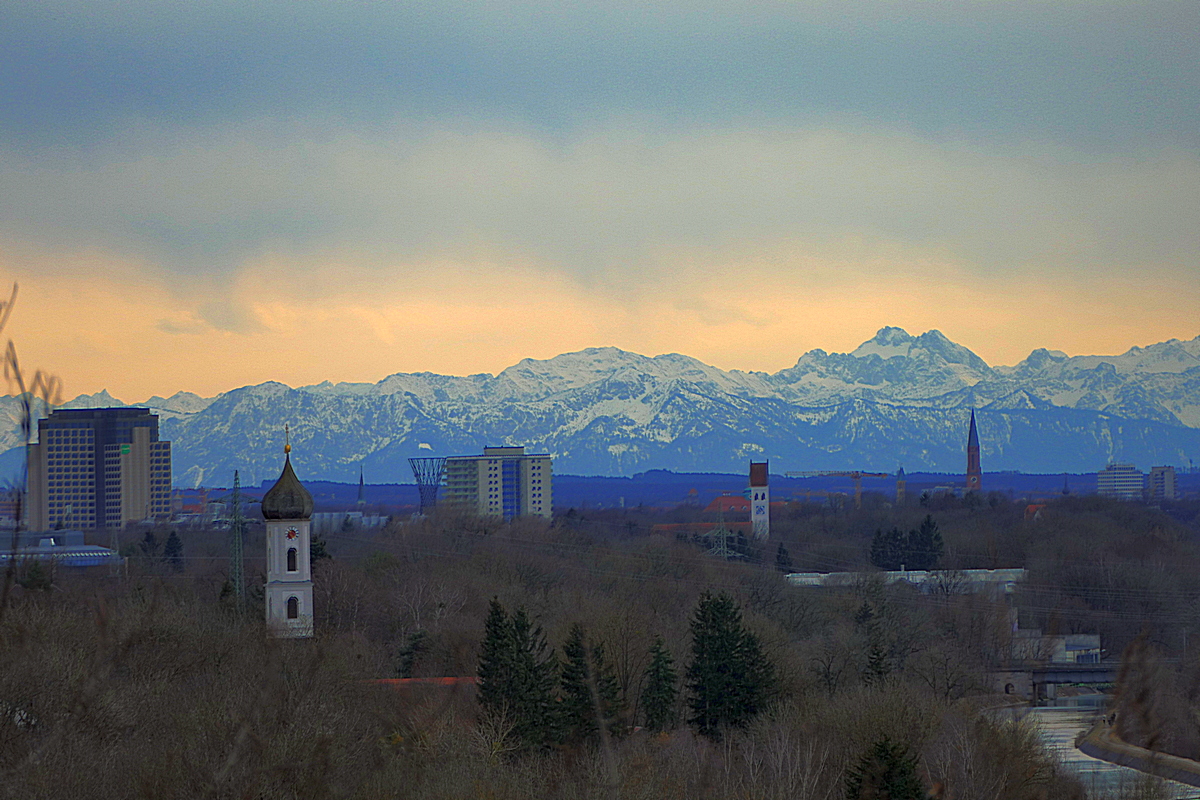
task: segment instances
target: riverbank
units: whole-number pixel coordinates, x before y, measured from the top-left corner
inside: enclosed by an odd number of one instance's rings
[[[1200,787],[1200,763],[1173,755],[1151,751],[1131,744],[1122,740],[1111,727],[1102,720],[1097,722],[1077,740],[1077,749],[1094,758],[1194,787]]]
[[[1099,799],[1150,796],[1179,800],[1200,797],[1200,793],[1191,785],[1161,777],[1090,754],[1076,747],[1101,719],[1107,699],[1101,695],[1084,695],[1077,697],[1060,699],[1054,706],[1001,708],[991,712],[1003,718],[1028,721],[1034,725],[1044,747],[1055,755],[1061,764],[1081,782],[1089,797]],[[1151,783],[1159,784],[1152,795],[1143,795]]]

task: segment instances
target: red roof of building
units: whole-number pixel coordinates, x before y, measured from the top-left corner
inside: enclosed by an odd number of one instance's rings
[[[764,487],[768,485],[768,462],[763,462],[759,463],[751,462],[750,467],[750,485],[753,487]]]
[[[739,495],[722,495],[715,498],[704,511],[709,512],[737,512],[750,513],[750,503],[748,499]]]

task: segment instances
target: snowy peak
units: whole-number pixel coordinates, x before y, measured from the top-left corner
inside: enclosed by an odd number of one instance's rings
[[[282,420],[291,421],[293,437],[314,477],[355,481],[361,464],[375,480],[408,481],[407,457],[477,452],[484,445],[507,441],[551,453],[561,471],[578,474],[627,474],[656,467],[684,471],[741,470],[747,458],[767,458],[812,469],[893,468],[897,461],[937,469],[958,468],[968,409],[978,409],[978,438],[990,468],[1089,470],[1118,457],[1145,463],[1181,463],[1200,458],[1200,337],[1131,348],[1120,356],[1075,356],[1040,348],[1015,367],[994,368],[935,329],[915,336],[898,327],[885,327],[851,353],[806,352],[793,366],[773,374],[721,369],[677,352],[650,357],[613,347],[591,348],[544,359],[524,359],[494,375],[393,374],[375,383],[324,383],[294,389],[276,381],[239,388],[209,399],[185,392],[144,402],[161,416],[163,437],[172,441],[177,482],[227,481],[235,468],[249,481],[277,476]],[[19,445],[19,400],[0,397],[0,446]],[[121,401],[104,392],[75,398],[67,407],[123,406]]]
[[[560,355],[546,360],[525,359],[497,375],[495,381],[504,396],[521,395],[543,397],[597,386],[616,379],[624,383],[643,380],[664,385],[682,381],[696,386],[703,392],[722,392],[742,395],[761,396],[775,395],[775,391],[765,374],[721,370],[692,357],[675,353],[649,357],[612,347],[588,349]]]
[[[81,395],[69,401],[63,403],[61,407],[66,409],[85,408],[106,408],[123,407],[127,404],[111,395],[107,390],[102,390],[94,395]]]
[[[531,394],[542,396],[592,385],[603,381],[624,370],[630,370],[642,373],[657,373],[661,371],[654,368],[653,359],[613,347],[604,347],[563,354],[544,360],[526,358],[496,375],[496,383],[516,394]]]
[[[939,331],[932,330],[915,337],[898,327],[885,327],[849,354],[828,354],[821,350],[810,351],[800,358],[795,367],[777,373],[771,378],[787,387],[789,400],[822,403],[853,397],[872,400],[909,401],[919,398],[926,399],[948,394],[997,377],[996,372],[970,350],[951,341]]]
[[[1056,368],[1069,359],[1068,355],[1060,351],[1052,351],[1045,348],[1039,348],[1032,351],[1028,357],[1012,368],[1001,368],[1000,372],[1019,377],[1026,377],[1035,376]]]
[[[1017,377],[1065,377],[1085,371],[1104,368],[1107,364],[1119,374],[1178,374],[1200,367],[1200,337],[1186,342],[1174,339],[1144,347],[1134,346],[1123,354],[1110,356],[1098,355],[1069,356],[1059,351],[1035,350],[1024,360],[1007,372]]]
[[[961,365],[977,373],[978,379],[991,374],[993,369],[981,358],[964,346],[954,343],[938,330],[933,329],[917,337],[913,344],[912,355],[926,355],[940,359],[949,364]]]
[[[193,393],[180,391],[168,398],[164,398],[157,396],[151,397],[142,404],[156,410],[161,410],[184,414],[198,413],[211,404],[212,398],[203,398]]]
[[[898,327],[884,327],[879,330],[874,337],[859,345],[850,355],[861,358],[874,355],[886,359],[899,356],[909,356],[915,339],[903,329]]]
[[[979,372],[990,372],[990,366],[966,347],[956,344],[938,330],[933,329],[915,337],[898,327],[884,327],[871,339],[862,344],[849,354],[859,359],[877,356],[885,360],[898,357],[921,358],[939,358],[948,363],[966,365]]]

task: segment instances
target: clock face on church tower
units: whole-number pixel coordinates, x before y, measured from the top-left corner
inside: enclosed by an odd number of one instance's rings
[[[293,526],[287,530],[286,534],[286,538],[290,540],[297,538],[298,532]]]

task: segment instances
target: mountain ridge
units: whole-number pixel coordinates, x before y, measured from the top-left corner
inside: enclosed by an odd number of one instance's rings
[[[525,358],[493,375],[446,376],[433,373],[393,373],[374,383],[321,383],[293,388],[272,380],[205,398],[183,391],[144,404],[160,415],[163,438],[173,440],[176,482],[189,485],[222,480],[237,467],[249,481],[277,472],[279,427],[290,420],[297,455],[308,452],[314,479],[337,479],[366,465],[382,480],[407,480],[407,456],[477,452],[486,444],[523,444],[553,454],[557,472],[621,476],[648,469],[737,470],[749,459],[783,459],[783,469],[927,469],[952,472],[960,459],[968,409],[979,409],[985,468],[1036,471],[1089,471],[1114,458],[1181,464],[1200,457],[1200,337],[1131,348],[1119,356],[1072,356],[1040,348],[1012,367],[995,367],[935,329],[915,336],[899,327],[885,327],[850,353],[805,352],[794,365],[774,373],[721,369],[680,353],[646,356],[612,347],[589,348],[544,359]],[[72,399],[65,408],[124,404],[104,391]],[[0,444],[17,445],[12,412],[0,416]]]

